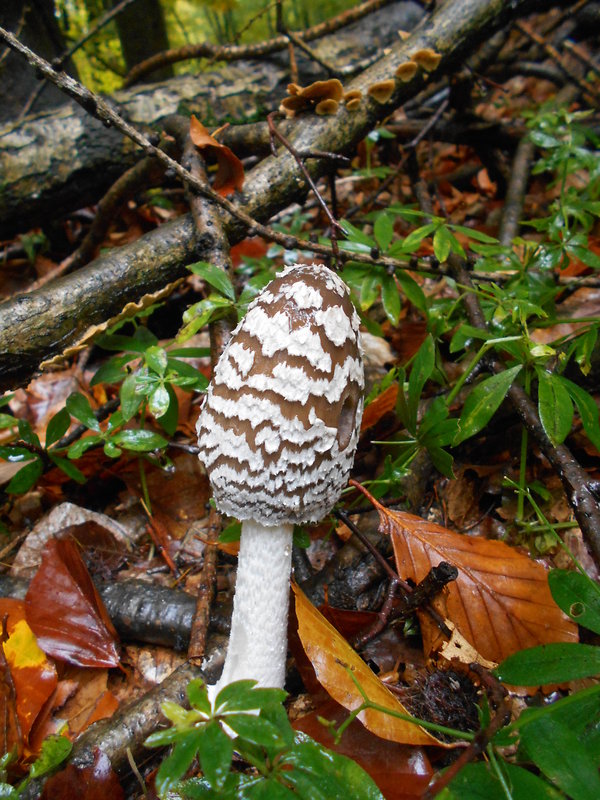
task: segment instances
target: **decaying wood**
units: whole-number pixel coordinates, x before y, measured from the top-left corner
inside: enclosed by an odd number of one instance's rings
[[[97,201],[122,172],[139,160],[139,151],[116,131],[109,129],[78,106],[67,104],[55,110],[30,117],[18,123],[5,123],[0,128],[0,238],[7,238],[44,222],[48,208],[52,208],[54,218]],[[150,126],[155,130],[161,127],[165,119],[179,112],[193,113],[208,127],[217,127],[226,122],[237,123],[255,119],[276,107],[284,94],[289,78],[285,60],[270,60],[229,63],[195,75],[182,76],[163,82],[116,92],[110,100],[125,119],[143,129]],[[394,42],[397,27],[413,27],[423,12],[416,3],[396,2],[367,20],[326,37],[314,45],[323,56],[339,65],[354,63]],[[308,82],[315,79],[314,68],[305,58],[299,58],[300,80]]]
[[[190,217],[184,216],[117,250],[110,251],[75,274],[64,277],[36,292],[15,297],[0,306],[0,389],[7,389],[27,382],[42,361],[53,357],[78,341],[89,327],[103,323],[119,314],[127,303],[136,303],[186,274],[186,264],[203,258],[204,253],[196,241]],[[424,48],[432,48],[442,56],[437,72],[441,73],[450,69],[493,30],[530,3],[521,0],[509,8],[500,0],[467,0],[445,4],[429,19],[425,20],[406,41],[398,41],[382,59],[349,84],[348,88],[361,90],[364,99],[356,111],[339,110],[334,117],[301,116],[290,139],[298,151],[322,150],[349,153],[374,125],[423,88],[429,78],[427,73],[419,72],[410,83],[398,83],[386,104],[367,98],[368,87],[392,77],[398,66],[409,59],[411,53]],[[259,221],[264,221],[292,202],[302,200],[306,193],[306,186],[295,161],[289,153],[283,152],[276,157],[268,157],[247,174],[244,190],[235,205]],[[239,241],[246,235],[245,225],[227,215],[222,222],[231,245]],[[323,159],[311,159],[307,163],[313,177],[322,174],[328,165]]]

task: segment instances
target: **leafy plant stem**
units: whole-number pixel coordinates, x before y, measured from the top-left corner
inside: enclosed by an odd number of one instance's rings
[[[521,434],[520,459],[519,468],[519,490],[517,500],[517,506],[516,523],[523,522],[524,516],[525,486],[527,462],[528,440],[528,429],[523,426]],[[531,371],[526,368],[525,375],[524,390],[528,396],[530,395],[531,379]]]
[[[513,800],[513,795],[510,788],[507,783],[506,778],[496,757],[493,746],[490,743],[487,748],[487,753],[490,765],[501,785],[503,791],[507,800]]]
[[[460,391],[477,364],[489,350],[497,345],[514,341],[518,341],[522,338],[519,336],[511,336],[492,339],[485,342],[481,346],[448,395],[446,401],[448,407]]]

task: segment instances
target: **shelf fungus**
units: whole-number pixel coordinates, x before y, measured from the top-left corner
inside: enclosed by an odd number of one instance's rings
[[[436,70],[440,63],[442,57],[441,54],[436,52],[430,48],[423,48],[411,54],[411,60],[415,62],[426,72],[432,72]]]
[[[329,513],[347,482],[358,439],[363,406],[364,377],[359,338],[359,319],[342,279],[322,265],[297,265],[287,268],[259,294],[234,332],[217,365],[197,424],[200,459],[205,466],[219,511],[242,520],[242,528],[230,639],[222,676],[211,693],[238,679],[253,679],[265,687],[283,687],[287,646],[287,620],[293,525],[318,521]]]
[[[388,102],[394,92],[395,86],[395,81],[392,79],[388,79],[371,85],[368,89],[368,95],[374,99],[377,103],[384,104]]]
[[[280,110],[288,117],[293,117],[299,112],[305,110],[314,110],[319,114],[332,114],[336,112],[344,94],[343,86],[337,78],[323,81],[317,81],[304,88],[294,83],[290,83],[287,88],[288,96],[283,99],[280,105]]]
[[[413,60],[409,60],[399,65],[396,71],[396,76],[400,81],[405,82],[410,82],[414,77],[416,73],[418,68],[418,64]]]

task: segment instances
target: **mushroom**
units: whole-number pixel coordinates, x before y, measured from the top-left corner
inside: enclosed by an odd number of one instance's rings
[[[411,60],[417,63],[425,72],[432,72],[436,70],[440,63],[442,55],[430,48],[424,48],[414,52],[411,56]]]
[[[395,84],[394,79],[390,79],[381,81],[371,85],[368,89],[368,95],[374,99],[378,104],[384,104],[388,102],[394,92]]]
[[[359,319],[344,283],[334,272],[322,265],[296,265],[287,268],[253,300],[243,321],[238,325],[216,366],[197,424],[200,458],[208,474],[218,510],[243,521],[230,638],[222,676],[210,693],[214,697],[224,685],[239,679],[255,679],[263,687],[283,687],[287,646],[287,620],[293,525],[318,521],[328,514],[346,484],[356,448],[362,414],[364,378],[359,339]]]
[[[324,113],[335,113],[337,106],[343,97],[344,92],[342,84],[338,79],[333,78],[323,81],[317,81],[304,88],[294,83],[290,83],[287,88],[288,96],[281,101],[280,110],[289,117],[293,117],[298,112],[305,109],[313,109],[324,101],[335,101],[336,105],[334,110],[330,102],[326,107],[330,109]]]
[[[396,76],[403,82],[409,82],[415,75],[417,71],[418,67],[417,62],[410,60],[399,65],[396,71]]]

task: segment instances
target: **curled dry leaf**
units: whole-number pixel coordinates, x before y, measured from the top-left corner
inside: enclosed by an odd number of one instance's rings
[[[411,715],[337,631],[310,602],[298,587],[294,585],[299,637],[320,683],[339,704],[351,712],[365,702],[353,678],[362,688],[369,700],[393,713],[402,714],[405,718],[401,719],[379,710],[367,709],[360,712],[358,718],[367,729],[381,738],[405,744],[447,746],[415,723],[410,721]]]
[[[445,600],[447,614],[459,631],[485,659],[497,662],[522,649],[551,642],[577,641],[577,627],[555,604],[549,589],[546,570],[523,553],[499,541],[468,537],[408,513],[390,510],[381,505],[358,483],[351,481],[354,486],[365,494],[380,514],[380,531],[391,535],[398,574],[419,583],[433,566],[445,561],[458,568],[458,578],[448,585]],[[437,628],[431,625],[429,615],[422,613],[421,618],[425,651],[429,652],[436,646]]]
[[[53,539],[46,544],[40,568],[31,582],[25,599],[27,620],[37,637],[40,647],[51,656],[79,666],[98,667],[116,667],[119,663],[117,645],[118,637],[102,601],[80,556],[77,547],[71,539]]]
[[[207,154],[217,159],[218,168],[214,183],[214,189],[224,197],[236,190],[241,190],[244,182],[245,175],[242,163],[230,148],[217,141],[208,131],[196,117],[192,115],[190,122],[190,137],[195,146],[200,150],[203,155]]]

